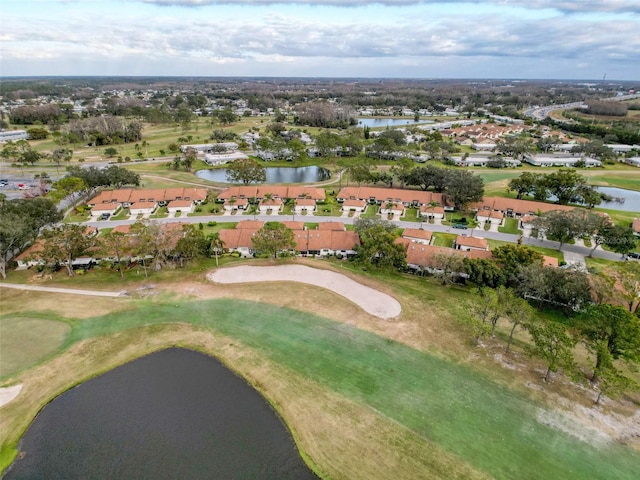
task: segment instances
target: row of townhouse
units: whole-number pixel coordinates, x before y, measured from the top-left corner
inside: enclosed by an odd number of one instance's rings
[[[35,266],[44,265],[45,261],[42,257],[45,242],[44,239],[39,239],[30,246],[14,259],[18,265],[17,270],[23,270]],[[73,259],[72,264],[73,268],[88,268],[103,261],[114,261],[117,253],[109,251],[104,245],[91,249],[90,254],[79,257]],[[184,232],[184,227],[190,224],[182,222],[173,222],[171,223],[162,223],[159,233],[167,240],[167,246],[174,249]],[[136,261],[137,259],[126,252],[136,245],[137,238],[131,231],[131,225],[119,225],[111,229],[112,233],[122,233],[125,237],[121,250],[120,259],[126,261]],[[100,230],[95,227],[86,227],[84,235],[91,237],[98,236]]]
[[[104,190],[88,201],[87,205],[91,208],[91,214],[94,219],[103,215],[112,216],[122,208],[128,208],[131,215],[146,215],[154,213],[158,207],[167,207],[170,214],[179,211],[186,213],[192,212],[195,207],[207,199],[208,190],[201,188],[169,188],[167,189],[128,189]]]
[[[284,221],[283,224],[292,230],[296,244],[295,251],[306,256],[317,256],[340,255],[346,257],[356,255],[355,247],[361,243],[358,234],[352,231],[347,231],[343,223],[339,222],[328,222],[320,223],[317,229],[306,229],[303,222]],[[254,235],[263,227],[265,222],[248,220],[239,222],[235,229],[224,229],[220,231],[220,237],[224,244],[225,251],[238,253],[244,257],[250,257],[254,255],[253,242]]]

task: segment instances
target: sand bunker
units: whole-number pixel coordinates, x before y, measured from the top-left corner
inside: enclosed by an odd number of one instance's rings
[[[352,301],[368,313],[383,319],[388,319],[398,316],[401,312],[400,303],[392,297],[379,291],[363,285],[341,274],[327,270],[323,270],[300,265],[260,266],[245,266],[239,266],[219,269],[207,275],[208,280],[219,283],[241,283],[275,281],[288,281],[305,283],[321,287],[332,291]]]
[[[10,402],[18,396],[22,389],[22,384],[9,387],[0,388],[0,407]]]

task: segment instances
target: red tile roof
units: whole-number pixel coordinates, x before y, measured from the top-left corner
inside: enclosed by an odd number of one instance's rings
[[[337,197],[338,200],[346,200],[351,199],[368,200],[373,197],[376,201],[390,201],[408,204],[416,202],[420,205],[427,205],[433,202],[441,205],[445,205],[445,199],[442,193],[429,192],[416,190],[395,189],[372,187],[347,187],[340,190]]]
[[[419,229],[408,228],[403,231],[402,236],[403,238],[424,240],[427,241],[431,241],[432,237],[432,232],[427,230]]]
[[[488,250],[488,244],[486,238],[465,236],[460,235],[456,237],[455,245],[476,248],[484,250]]]

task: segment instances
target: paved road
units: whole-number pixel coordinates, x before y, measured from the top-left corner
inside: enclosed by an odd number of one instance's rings
[[[297,215],[259,215],[226,214],[222,215],[199,216],[157,219],[158,221],[172,223],[176,222],[195,223],[207,223],[212,220],[219,223],[228,222],[237,222],[245,220],[278,221],[289,221],[294,220],[315,223],[338,221],[347,224],[353,224],[354,217],[340,217]],[[483,230],[478,228],[465,230],[453,228],[449,226],[413,222],[393,221],[399,228],[423,228],[430,231],[444,233],[461,234],[514,243],[518,241],[519,236],[515,235]],[[100,228],[112,228],[118,225],[130,225],[136,222],[135,218],[127,220],[112,220],[85,222],[84,225]],[[527,237],[522,237],[522,244],[556,249],[560,246],[558,242]],[[591,249],[583,246],[563,244],[562,252],[572,252],[579,255],[587,256]],[[622,260],[621,255],[598,249],[594,252],[593,257],[617,261]]]
[[[87,290],[63,288],[38,286],[21,284],[0,283],[0,288],[6,288],[31,291],[37,291],[55,293],[62,293],[82,295],[106,297],[118,297],[127,296],[126,292],[117,292],[103,291]]]

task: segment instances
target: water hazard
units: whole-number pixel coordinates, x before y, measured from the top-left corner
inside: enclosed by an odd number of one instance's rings
[[[265,167],[266,179],[265,184],[292,183],[313,183],[328,180],[331,176],[331,172],[326,168],[315,166],[310,166],[306,167]],[[197,177],[207,180],[220,183],[228,183],[226,169],[214,169],[200,170],[195,172]]]
[[[24,452],[5,475],[6,479],[174,479],[318,479],[303,462],[285,425],[265,400],[250,386],[214,359],[200,353],[174,348],[155,353],[132,362],[86,382],[64,393],[43,409],[20,442],[19,451]]]

